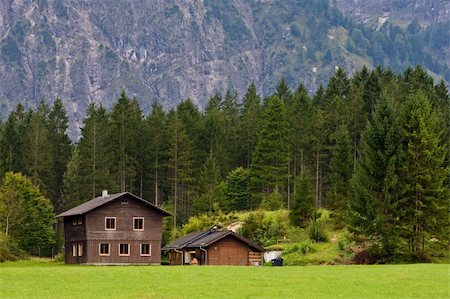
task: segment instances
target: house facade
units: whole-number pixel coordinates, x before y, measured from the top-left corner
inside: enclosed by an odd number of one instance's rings
[[[160,264],[161,258],[161,246],[163,223],[163,217],[170,214],[139,197],[127,192],[108,195],[104,190],[102,195],[65,212],[56,217],[64,220],[65,252],[65,262],[70,264]]]
[[[220,231],[214,228],[207,231],[193,232],[165,246],[163,250],[168,251],[170,265],[185,265],[194,264],[207,265],[238,265],[242,266],[255,265],[261,265],[263,261],[262,256],[264,249],[257,244],[231,231]]]

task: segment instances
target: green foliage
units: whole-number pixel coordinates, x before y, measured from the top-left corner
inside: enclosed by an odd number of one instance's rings
[[[236,215],[232,213],[227,214],[221,213],[216,214],[218,215],[206,214],[201,214],[196,216],[190,217],[188,221],[184,224],[181,230],[182,236],[192,232],[198,231],[202,231],[207,230],[216,225],[220,227],[223,227],[231,223],[236,221],[237,219]]]
[[[221,205],[224,209],[228,211],[241,210],[247,210],[253,206],[252,201],[252,196],[249,189],[250,178],[250,174],[248,170],[240,167],[231,171],[227,176],[226,185],[223,204]]]
[[[38,187],[34,185],[28,178],[19,173],[8,172],[2,180],[2,184],[0,188],[0,229],[5,232],[6,239],[18,244],[19,248],[23,250],[28,251],[39,248],[45,249],[52,244],[54,235],[54,217],[53,208],[50,201],[42,195]]]
[[[311,241],[307,242],[297,243],[292,244],[285,249],[283,250],[282,255],[286,255],[296,253],[302,254],[313,253],[317,251],[317,250],[314,245]]]
[[[319,221],[318,221],[314,219],[310,223],[309,227],[307,228],[308,232],[309,239],[315,242],[327,242],[329,239],[323,222]]]
[[[296,226],[306,227],[310,220],[313,215],[316,208],[315,205],[314,194],[312,186],[312,179],[308,172],[304,170],[304,175],[298,176],[295,188],[294,196],[292,206],[289,217],[292,224]]]
[[[260,207],[263,209],[272,211],[277,210],[284,208],[284,203],[281,194],[277,191],[279,190],[274,190],[273,192],[268,195],[264,196],[262,200],[261,205]]]
[[[244,220],[242,227],[242,234],[246,237],[264,246],[272,245],[277,243],[277,239],[281,236],[285,235],[288,223],[287,214],[282,211],[275,212],[274,214],[268,214],[261,211],[257,211],[249,214]]]

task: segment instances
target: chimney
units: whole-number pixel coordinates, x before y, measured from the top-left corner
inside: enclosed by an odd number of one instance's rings
[[[102,193],[102,197],[105,198],[109,196],[108,194],[108,190],[103,190]]]

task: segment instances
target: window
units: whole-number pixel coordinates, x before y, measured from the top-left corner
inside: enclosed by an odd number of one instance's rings
[[[116,217],[105,217],[105,230],[116,230]]]
[[[77,245],[75,244],[73,244],[72,249],[72,255],[73,257],[77,256]]]
[[[121,203],[124,204],[128,204],[128,199],[126,198],[122,198]]]
[[[141,245],[140,248],[140,255],[143,256],[150,256],[151,254],[151,245],[147,243],[145,245],[145,243],[143,244],[139,244]]]
[[[83,256],[83,245],[84,244],[80,243],[78,245],[78,256]]]
[[[133,217],[133,230],[144,230],[144,217]]]
[[[74,226],[77,225],[77,219],[75,216],[73,219],[73,224]]]
[[[78,225],[81,225],[83,223],[81,215],[78,219]]]
[[[129,244],[119,244],[119,256],[128,256],[130,255],[129,250]]]
[[[99,247],[99,255],[102,256],[109,256],[110,254],[110,244],[106,243],[101,243]]]

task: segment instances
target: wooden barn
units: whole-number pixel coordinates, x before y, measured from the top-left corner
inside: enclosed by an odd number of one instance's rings
[[[102,196],[93,199],[58,215],[57,218],[63,218],[64,224],[65,248],[65,263],[72,264],[161,264],[161,244],[163,224],[163,217],[171,214],[163,210],[139,197],[127,192],[108,195],[107,191],[103,191]]]
[[[264,250],[261,246],[231,231],[220,231],[214,228],[207,231],[193,232],[179,239],[164,247],[163,250],[168,251],[169,257],[169,263],[172,265],[187,265],[191,264],[210,265],[240,265],[244,266],[253,265],[262,265],[262,254]]]

